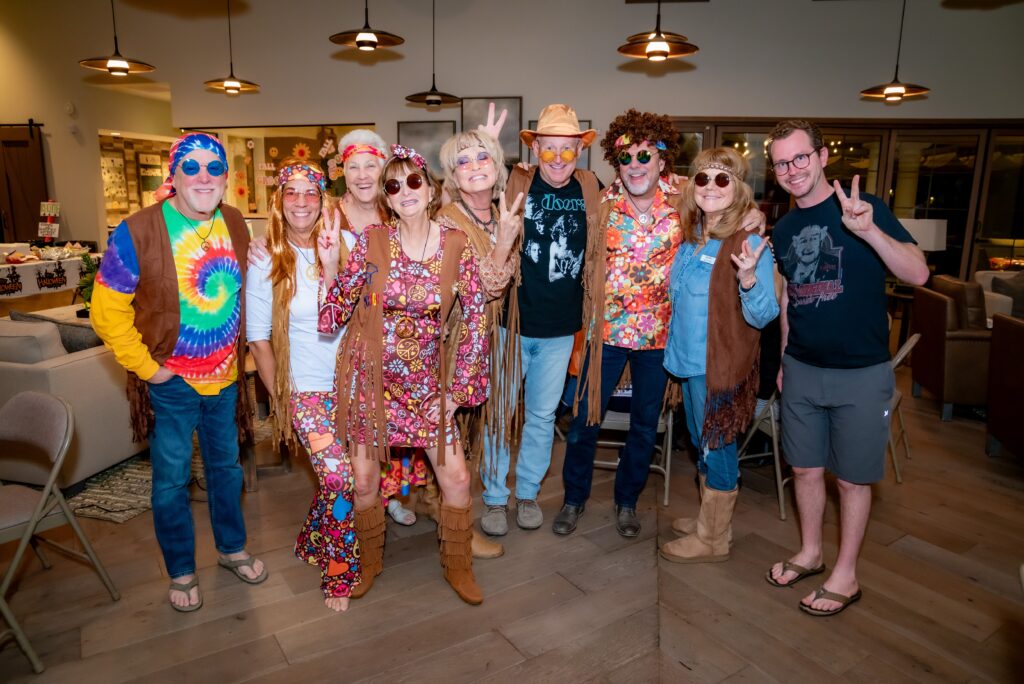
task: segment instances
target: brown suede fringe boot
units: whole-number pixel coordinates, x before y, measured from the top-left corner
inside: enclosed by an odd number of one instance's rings
[[[445,578],[461,599],[472,605],[477,605],[483,602],[483,594],[476,582],[472,567],[471,539],[473,522],[471,505],[461,509],[443,504],[440,508],[440,518],[438,528],[438,534],[440,541],[440,558]]]
[[[423,513],[439,524],[440,520],[440,497],[436,481],[431,475],[426,484],[419,490],[416,507],[417,513]],[[473,557],[479,559],[491,559],[501,557],[505,552],[502,544],[489,540],[472,528],[472,536],[471,545]]]
[[[660,549],[660,555],[670,561],[680,563],[722,562],[730,558],[731,522],[738,493],[738,487],[726,493],[706,487],[702,500],[695,533],[663,544]]]
[[[362,575],[361,582],[352,588],[350,596],[354,598],[359,598],[366,594],[373,585],[375,577],[381,573],[383,568],[382,563],[386,526],[384,507],[376,502],[368,508],[354,511],[354,520],[360,547],[361,571]]]

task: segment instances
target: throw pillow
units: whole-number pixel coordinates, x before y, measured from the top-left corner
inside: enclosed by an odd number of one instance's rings
[[[88,323],[77,324],[62,322],[39,314],[15,311],[11,310],[10,314],[11,320],[31,322],[51,322],[57,326],[62,344],[69,354],[71,353],[103,345],[101,341]]]
[[[66,354],[55,325],[51,323],[41,322],[23,322],[8,320],[0,320],[0,361],[9,363],[32,364],[58,357]]]
[[[1004,278],[996,277],[992,279],[992,291],[996,293],[1007,295],[1013,300],[1012,311],[1012,316],[1019,318],[1024,318],[1024,270],[1011,278]]]

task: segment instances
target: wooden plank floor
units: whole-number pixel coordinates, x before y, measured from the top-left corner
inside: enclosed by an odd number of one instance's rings
[[[795,608],[803,591],[775,589],[762,580],[766,567],[797,549],[799,536],[791,507],[788,521],[780,521],[765,469],[747,471],[736,514],[734,556],[728,563],[682,566],[656,560],[657,540],[671,538],[671,519],[697,510],[691,462],[677,451],[669,508],[659,506],[660,476],[653,476],[640,504],[644,530],[634,541],[618,537],[613,525],[611,472],[597,471],[594,495],[575,535],[555,537],[547,527],[561,502],[561,444],[556,442],[554,464],[541,493],[546,525],[533,533],[514,528],[505,539],[506,556],[475,565],[486,599],[482,607],[464,605],[442,579],[433,524],[425,520],[408,529],[390,525],[384,573],[370,593],[341,615],[323,607],[316,570],[297,561],[290,551],[311,495],[312,472],[302,463],[289,474],[262,478],[259,491],[244,498],[252,549],[268,563],[272,577],[261,586],[245,586],[216,565],[205,504],[195,504],[200,578],[206,604],[197,614],[175,614],[165,602],[166,580],[148,514],[122,525],[93,521],[83,523],[123,596],[113,604],[90,569],[60,556],[48,572],[33,558],[26,561],[10,603],[48,668],[36,677],[13,641],[0,650],[0,681],[150,682],[321,681],[513,682],[819,682],[1008,682],[1024,680],[1024,600],[1017,572],[1024,555],[1024,468],[1013,458],[990,459],[983,455],[983,423],[962,419],[940,424],[935,402],[904,393],[914,459],[903,464],[905,484],[880,483],[860,569],[865,599],[838,618],[812,619]],[[834,561],[838,536],[834,498],[827,512],[826,556]],[[0,568],[8,564],[15,544],[0,546]]]

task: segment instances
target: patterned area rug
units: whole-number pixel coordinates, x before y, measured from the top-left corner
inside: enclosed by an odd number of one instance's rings
[[[147,451],[95,475],[87,480],[83,490],[67,501],[77,516],[100,519],[120,523],[125,522],[149,510],[152,485],[152,471],[151,462]],[[203,468],[197,441],[193,439],[192,474],[198,479],[203,478]],[[255,438],[257,443],[270,437],[272,429],[271,420],[256,421]]]

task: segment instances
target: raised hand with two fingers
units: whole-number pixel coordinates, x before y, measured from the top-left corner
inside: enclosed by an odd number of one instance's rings
[[[324,212],[323,219],[323,226],[319,233],[317,240],[317,251],[323,268],[325,281],[330,282],[337,274],[341,240],[340,230],[341,222],[341,212],[337,208],[332,212]]]
[[[756,249],[752,249],[748,240],[744,240],[742,244],[741,254],[731,254],[731,259],[737,269],[736,276],[741,287],[745,290],[749,290],[756,284],[757,280],[755,273],[756,266],[766,248],[769,244],[769,240],[763,240]]]
[[[834,181],[834,188],[841,205],[843,224],[850,230],[856,233],[868,232],[874,226],[873,215],[873,206],[860,198],[859,183],[859,174],[853,177],[850,196],[845,194],[838,181]]]
[[[523,218],[519,210],[525,196],[521,191],[513,201],[511,205],[507,205],[505,192],[501,191],[499,198],[498,206],[499,210],[499,218],[495,236],[497,245],[511,249],[522,230]]]

